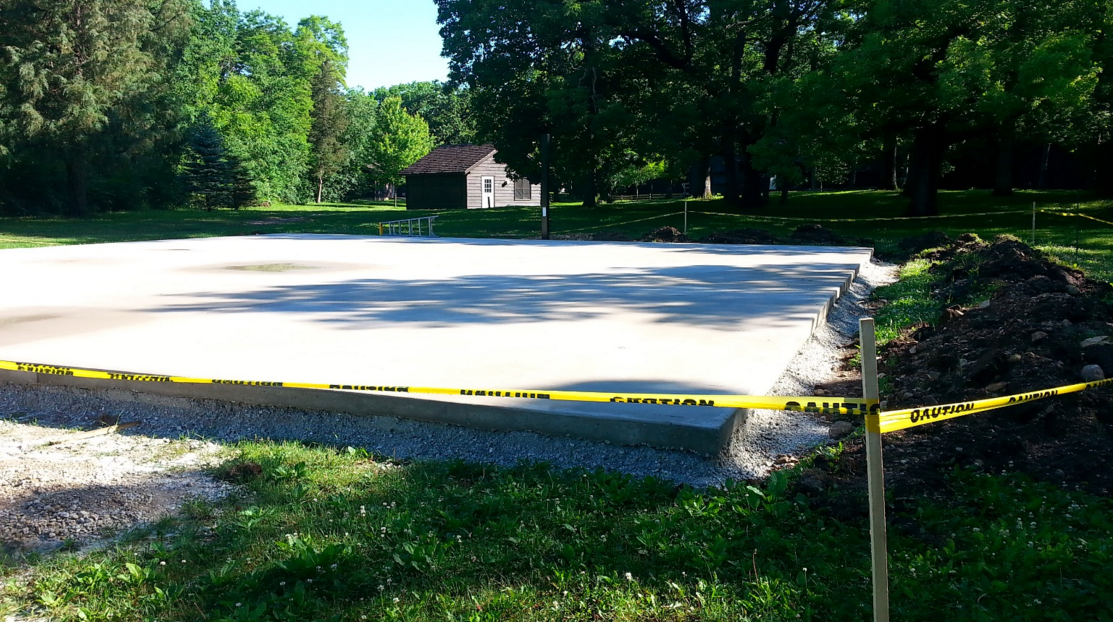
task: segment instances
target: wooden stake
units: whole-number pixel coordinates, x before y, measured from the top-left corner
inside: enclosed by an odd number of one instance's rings
[[[882,435],[880,431],[879,414],[867,414],[866,419],[866,442],[871,542],[871,560],[873,580],[873,609],[875,622],[889,622],[889,607],[886,528],[884,474],[882,454]],[[866,400],[879,400],[879,391],[877,369],[877,356],[874,319],[864,317],[860,322],[860,335],[863,385],[863,395]]]
[[[120,431],[138,426],[141,422],[130,422],[110,426],[103,428],[74,434],[64,438],[51,441],[45,444],[47,446],[53,446],[70,442],[80,441],[99,436],[111,434]]]

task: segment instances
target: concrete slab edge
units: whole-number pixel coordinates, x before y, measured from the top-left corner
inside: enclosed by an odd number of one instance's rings
[[[508,407],[467,404],[344,391],[209,384],[176,384],[92,379],[0,370],[0,382],[28,386],[57,386],[102,391],[122,390],[133,393],[137,399],[179,398],[237,403],[252,406],[286,407],[310,411],[342,412],[354,415],[415,420],[487,430],[532,432],[552,436],[563,436],[622,445],[642,445],[693,452],[703,455],[714,455],[729,442],[735,428],[745,422],[746,410],[738,409],[718,428],[696,428],[662,422],[634,421],[565,413],[542,412]]]

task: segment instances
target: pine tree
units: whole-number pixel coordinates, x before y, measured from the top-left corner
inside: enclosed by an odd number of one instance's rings
[[[232,182],[231,195],[231,207],[237,210],[242,207],[248,207],[256,205],[258,201],[257,189],[254,180],[240,159],[234,156],[229,156]]]
[[[325,61],[311,83],[313,104],[312,123],[309,139],[312,161],[312,171],[317,188],[316,202],[321,203],[325,180],[343,167],[349,156],[349,148],[342,142],[349,122],[344,100],[339,90],[340,74],[332,61]]]
[[[184,167],[184,177],[194,204],[209,211],[215,207],[232,206],[233,172],[223,140],[213,125],[208,113],[203,113],[194,131],[190,141],[190,153]]]

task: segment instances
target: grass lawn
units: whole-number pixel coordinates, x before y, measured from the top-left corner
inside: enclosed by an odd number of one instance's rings
[[[63,218],[0,218],[0,248],[272,233],[322,233],[378,235],[378,222],[437,214],[436,232],[441,236],[520,238],[538,237],[541,216],[537,208],[433,212],[408,212],[388,201],[353,204],[287,205],[231,211],[210,212],[187,210],[153,211],[104,214],[82,220]],[[1029,242],[1031,235],[1031,206],[1068,213],[1075,210],[1078,193],[1059,191],[1022,191],[1009,198],[995,198],[985,191],[947,191],[940,194],[940,211],[945,218],[827,222],[831,219],[898,218],[906,201],[894,192],[794,192],[787,206],[774,205],[744,214],[732,214],[721,200],[689,201],[688,234],[697,239],[713,232],[744,228],[762,228],[784,237],[804,222],[817,222],[843,235],[871,239],[882,256],[899,256],[898,240],[932,229],[955,235],[972,231],[987,239],[1006,232]],[[619,203],[588,210],[576,204],[558,204],[553,207],[552,224],[554,234],[616,232],[636,238],[662,225],[683,228],[683,201]],[[1036,244],[1066,263],[1080,266],[1097,278],[1113,281],[1113,226],[1088,219],[1041,213],[1037,215]],[[1113,223],[1113,201],[1082,200],[1077,205],[1081,212]]]
[[[865,499],[858,490],[836,490],[811,498],[793,493],[792,474],[776,474],[763,484],[696,490],[660,481],[526,464],[511,469],[455,462],[401,463],[357,449],[259,441],[230,446],[221,473],[230,478],[236,464],[259,464],[262,474],[242,480],[243,490],[220,504],[193,503],[181,516],[129,534],[110,548],[85,554],[70,552],[0,560],[0,619],[121,620],[491,620],[817,620],[864,620],[870,617],[869,546]],[[1108,604],[1113,593],[1113,502],[1007,473],[979,473],[955,468],[938,498],[895,500],[889,514],[891,590],[894,620],[1113,620]],[[0,219],[0,247],[286,232],[373,234],[379,221],[415,216],[386,204],[288,207],[214,213],[178,211],[104,215],[90,220]],[[1072,193],[1024,193],[1002,202],[980,192],[943,193],[942,212],[959,217],[924,221],[823,222],[846,236],[872,238],[884,252],[896,253],[898,239],[927,230],[1030,236],[1032,200],[1046,208],[1073,208]],[[765,218],[885,218],[899,215],[904,203],[891,192],[795,194],[790,204],[746,216],[689,214],[689,233],[697,238],[715,231],[759,226],[785,236],[801,222]],[[1099,277],[1113,281],[1113,227],[1084,219],[1039,215],[1037,244]],[[591,210],[565,204],[554,208],[554,232],[616,230],[635,237],[663,225],[683,226],[678,201],[613,205]],[[536,208],[442,213],[437,230],[440,235],[530,237],[539,229]],[[935,284],[923,261],[904,265],[901,282],[887,290],[883,330],[892,330],[940,312],[926,294]],[[1085,202],[1081,213],[1113,221],[1113,203]],[[690,211],[723,213],[722,202],[691,202]],[[835,460],[839,447],[817,450]],[[840,514],[829,509],[847,499]]]
[[[399,464],[355,450],[245,442],[228,466],[248,462],[261,465],[263,474],[245,483],[245,493],[224,504],[188,506],[185,516],[130,535],[115,547],[88,555],[66,553],[28,561],[33,570],[8,568],[0,610],[64,620],[490,620],[866,620],[870,615],[868,526],[864,513],[836,518],[811,508],[807,499],[789,492],[783,472],[761,488],[740,484],[713,490],[697,490],[599,472],[556,471],[539,464],[509,469],[457,463]],[[1011,476],[956,471],[950,479],[955,493],[943,503],[926,499],[889,513],[891,524],[913,524],[915,528],[890,530],[893,615],[896,620],[1108,620],[1113,581],[1108,572],[1113,549],[1113,508],[1108,501]]]

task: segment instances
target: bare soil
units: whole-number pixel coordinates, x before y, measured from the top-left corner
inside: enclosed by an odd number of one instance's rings
[[[1016,240],[1001,238],[989,244],[968,235],[930,255],[944,262],[932,268],[943,277],[941,287],[932,294],[942,310],[939,319],[930,326],[914,327],[882,349],[880,362],[883,408],[892,410],[1030,392],[1083,382],[1082,367],[1098,364],[1106,375],[1113,371],[1113,307],[1109,303],[1111,285],[1087,279],[1083,273],[1050,262],[1041,253]],[[1106,496],[1113,494],[1113,473],[1107,467],[1113,457],[1113,388],[1101,388],[913,428],[885,435],[886,481],[900,503],[914,504],[919,496],[946,494],[946,475],[958,465],[993,472],[1020,472],[1041,480]],[[865,453],[860,437],[835,461],[821,460],[801,477],[801,491],[814,494],[832,488],[865,492]],[[862,513],[866,506],[847,494],[831,504],[832,513]],[[859,378],[823,388],[833,394],[861,395]]]
[[[0,549],[12,553],[31,550],[49,550],[66,545],[79,546],[173,514],[186,502],[195,498],[213,500],[226,494],[231,485],[213,479],[205,469],[218,460],[219,445],[195,440],[158,439],[119,433],[85,437],[78,430],[41,426],[17,419],[0,420]],[[89,418],[82,427],[94,430],[104,422]]]

